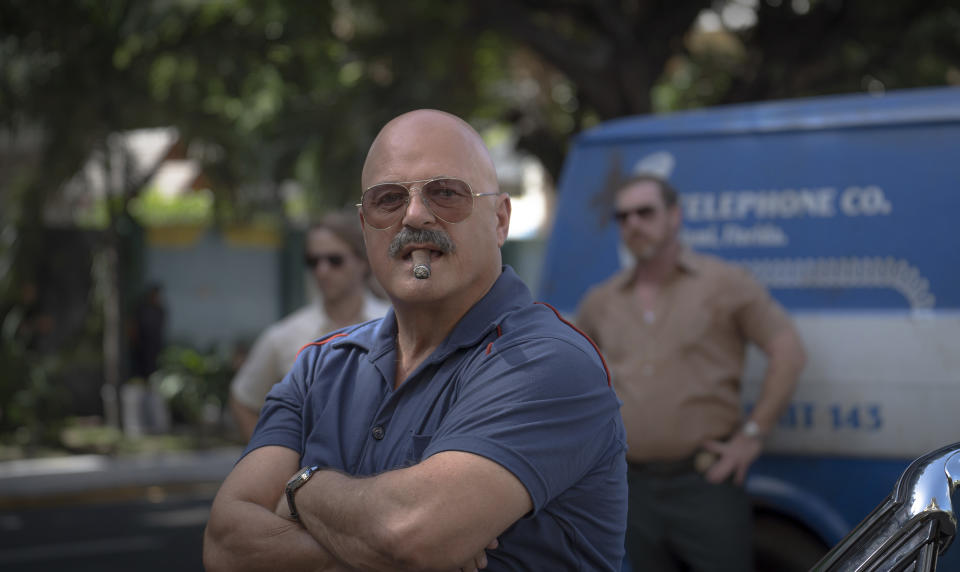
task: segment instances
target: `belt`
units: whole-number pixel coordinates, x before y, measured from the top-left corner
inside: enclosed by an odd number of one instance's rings
[[[705,450],[701,450],[696,453],[687,457],[676,460],[635,462],[628,461],[628,469],[633,472],[656,476],[676,476],[694,473],[703,473],[712,464],[713,458],[708,457],[713,455]]]

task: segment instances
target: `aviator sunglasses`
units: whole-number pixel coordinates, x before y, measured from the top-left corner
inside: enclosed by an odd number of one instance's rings
[[[322,262],[326,262],[331,268],[336,269],[340,268],[344,264],[345,260],[344,256],[340,254],[332,254],[328,255],[320,254],[318,255],[306,255],[304,258],[304,263],[306,267],[313,269]]]
[[[474,207],[476,197],[499,195],[499,192],[474,193],[467,182],[454,177],[438,177],[429,179],[401,182],[388,182],[372,185],[363,192],[360,203],[356,205],[360,209],[366,224],[377,230],[386,230],[401,220],[411,199],[415,185],[419,186],[421,198],[427,209],[437,218],[448,223],[458,223],[469,217]]]

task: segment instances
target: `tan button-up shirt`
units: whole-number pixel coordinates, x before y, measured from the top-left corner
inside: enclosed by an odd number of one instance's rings
[[[746,270],[715,258],[683,249],[675,272],[660,287],[653,310],[644,313],[634,289],[634,270],[628,269],[592,288],[581,302],[577,318],[578,325],[598,344],[610,367],[614,387],[623,404],[622,411],[629,447],[627,459],[634,462],[681,459],[694,453],[706,439],[724,439],[736,431],[741,421],[740,398],[740,377],[744,366],[746,344],[751,341],[761,346],[781,329],[794,327],[784,310]]]

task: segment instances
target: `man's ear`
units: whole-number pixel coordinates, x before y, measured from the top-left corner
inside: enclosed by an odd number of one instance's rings
[[[496,198],[498,202],[496,207],[497,229],[498,247],[502,247],[507,239],[512,208],[509,194],[503,193]]]
[[[358,223],[360,226],[361,233],[363,233],[364,228],[364,218],[362,210],[360,207],[357,207]],[[365,241],[366,236],[363,234],[362,235]]]

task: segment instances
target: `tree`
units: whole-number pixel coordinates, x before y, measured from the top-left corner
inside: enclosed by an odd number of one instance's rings
[[[859,91],[960,84],[960,7],[948,0],[893,0],[880,3],[863,0],[493,0],[472,4],[478,28],[493,29],[530,50],[560,74],[572,91],[574,104],[560,107],[578,119],[574,123],[548,120],[557,111],[539,99],[534,108],[517,101],[512,118],[523,136],[519,144],[541,158],[556,177],[570,137],[597,120],[710,105]],[[698,24],[706,14],[715,25],[713,31]]]
[[[364,153],[379,127],[394,115],[418,107],[440,108],[467,117],[479,126],[509,124],[517,135],[519,150],[537,156],[556,180],[571,136],[599,121],[629,115],[772,98],[960,83],[960,10],[952,0],[596,0],[354,0],[254,2],[250,0],[136,2],[132,0],[9,0],[0,4],[0,255],[0,325],[23,303],[20,292],[40,276],[45,251],[56,246],[44,222],[43,212],[93,154],[112,159],[116,182],[110,197],[104,252],[118,253],[114,283],[119,305],[109,323],[121,322],[131,265],[120,247],[137,223],[128,206],[143,185],[145,174],[132,170],[110,137],[133,128],[174,125],[202,165],[216,197],[216,224],[265,218],[282,219],[282,181],[295,180],[307,189],[312,212],[355,203]]]
[[[309,187],[315,210],[338,207],[357,195],[363,153],[380,125],[394,114],[419,106],[443,107],[465,115],[478,106],[470,75],[447,77],[443,62],[449,59],[470,68],[476,47],[462,43],[456,28],[428,36],[426,45],[398,38],[391,17],[431,25],[431,18],[364,3],[292,1],[265,4],[242,1],[211,3],[180,2],[158,3],[80,1],[69,3],[13,1],[0,6],[0,55],[6,64],[0,71],[0,132],[12,139],[11,152],[19,149],[30,134],[38,135],[27,162],[10,163],[3,182],[3,236],[13,236],[9,250],[0,252],[0,261],[12,270],[0,282],[0,325],[28,304],[42,306],[50,300],[42,291],[37,300],[25,301],[18,295],[23,286],[38,283],[47,263],[45,253],[56,246],[44,217],[45,208],[61,195],[82,167],[93,156],[108,174],[107,223],[98,263],[106,294],[102,298],[105,375],[111,388],[120,380],[123,313],[137,285],[125,247],[138,224],[128,206],[152,173],[134,170],[117,134],[136,128],[174,125],[195,148],[217,195],[218,222],[281,214],[280,181],[294,177]],[[431,5],[435,19],[445,24],[463,17],[462,6]],[[5,388],[27,382],[23,379],[5,379]],[[388,49],[394,40],[401,50]]]

